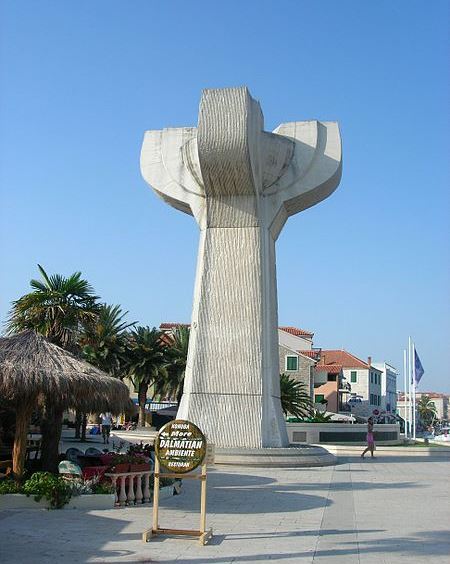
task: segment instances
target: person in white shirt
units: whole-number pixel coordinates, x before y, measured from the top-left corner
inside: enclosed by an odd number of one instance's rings
[[[111,430],[112,422],[112,414],[109,412],[108,412],[100,414],[101,427],[102,429],[103,442],[105,445],[105,443],[109,444],[109,438]]]

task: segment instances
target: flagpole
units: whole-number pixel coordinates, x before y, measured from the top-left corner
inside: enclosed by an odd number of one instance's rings
[[[407,353],[406,349],[404,349],[403,354],[403,361],[404,383],[404,409],[405,431],[405,438],[408,438],[408,425],[407,402]]]
[[[411,336],[408,339],[408,430],[409,428],[408,438],[411,438],[412,434],[412,429],[411,425],[412,421],[411,388],[411,373],[412,369],[411,362]]]
[[[412,373],[413,395],[413,438],[415,441],[416,437],[416,385],[415,362],[415,346],[413,342],[412,347]]]

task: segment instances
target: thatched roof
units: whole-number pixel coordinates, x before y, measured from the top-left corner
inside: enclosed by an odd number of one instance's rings
[[[0,337],[0,395],[6,400],[18,402],[43,396],[46,400],[65,408],[72,407],[88,412],[97,412],[108,410],[117,414],[129,409],[130,400],[128,387],[117,379],[112,377],[54,344],[44,337],[31,329],[8,337]]]

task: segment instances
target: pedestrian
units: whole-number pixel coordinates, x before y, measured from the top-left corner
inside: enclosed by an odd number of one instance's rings
[[[366,437],[367,441],[367,446],[366,448],[361,455],[362,459],[366,453],[370,451],[372,459],[373,457],[374,459],[374,452],[375,448],[374,437],[373,428],[374,422],[372,417],[369,417],[367,427],[367,433]]]
[[[105,445],[105,443],[109,444],[109,438],[111,429],[112,421],[112,414],[109,412],[104,413],[100,414],[101,425],[102,429],[103,442]]]

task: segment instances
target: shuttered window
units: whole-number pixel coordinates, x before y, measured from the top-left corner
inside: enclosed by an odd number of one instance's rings
[[[289,371],[297,371],[298,369],[298,357],[296,356],[287,356],[286,359],[286,370]]]

